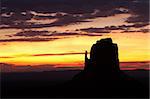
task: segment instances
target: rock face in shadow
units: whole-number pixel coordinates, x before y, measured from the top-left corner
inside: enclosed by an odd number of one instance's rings
[[[66,96],[69,97],[104,97],[108,98],[115,97],[140,97],[148,97],[148,89],[144,88],[141,84],[132,78],[124,74],[120,69],[119,64],[118,53],[118,49],[117,44],[113,43],[111,38],[105,38],[107,39],[102,39],[96,42],[91,48],[90,54],[90,58],[88,59],[87,55],[88,53],[86,50],[85,55],[85,65],[84,70],[80,72],[80,73],[73,77],[73,79],[65,85],[67,86],[61,89],[65,89],[65,93],[62,93],[64,96],[66,92],[67,93]]]

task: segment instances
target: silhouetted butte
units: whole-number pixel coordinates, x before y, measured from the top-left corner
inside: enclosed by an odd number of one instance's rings
[[[90,55],[90,57],[88,60],[87,54],[87,50],[85,53],[85,66],[83,71],[82,71],[78,74],[74,76],[72,80],[67,83],[66,84],[62,90],[61,90],[63,95],[65,95],[65,93],[67,97],[109,97],[107,98],[114,97],[148,97],[148,92],[147,88],[145,88],[138,82],[132,78],[126,75],[120,70],[119,63],[118,52],[118,48],[117,44],[113,43],[111,38],[107,38],[99,40],[91,47]]]

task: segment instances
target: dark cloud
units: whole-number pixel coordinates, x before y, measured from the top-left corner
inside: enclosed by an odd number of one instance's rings
[[[150,29],[141,29],[139,30],[126,30],[121,32],[124,33],[129,33],[127,32],[132,33],[140,32],[145,33],[150,33]]]
[[[120,32],[122,33],[130,33],[141,32],[138,30],[126,30],[124,31]]]
[[[61,26],[83,22],[88,22],[84,20],[86,19],[90,19],[98,17],[105,17],[112,16],[116,14],[127,13],[132,13],[131,17],[128,18],[127,22],[137,24],[141,23],[142,24],[148,23],[149,21],[149,11],[148,13],[149,5],[149,1],[147,0],[137,0],[137,3],[132,0],[83,0],[45,0],[47,1],[39,0],[34,1],[32,0],[26,0],[22,1],[18,0],[2,0],[2,11],[1,11],[3,15],[1,18],[2,19],[1,24],[5,25],[9,25],[9,27],[0,27],[3,28],[39,28],[46,27]],[[33,22],[27,22],[27,20],[31,20],[31,18],[34,18],[38,20],[47,19],[58,19],[58,20],[52,23],[46,24],[37,24]],[[56,13],[57,14],[53,16],[51,15],[35,15],[30,11],[34,11],[39,13],[48,14]],[[4,14],[8,14],[6,15],[4,17]],[[61,14],[64,13],[66,14]]]
[[[69,14],[67,15],[66,15],[60,18],[56,21],[52,23],[51,22],[51,26],[63,26],[67,25],[72,24],[83,22],[88,22],[90,21],[85,21],[84,18],[78,16],[74,16],[74,15]]]
[[[79,29],[82,31],[83,31],[90,33],[110,33],[110,31],[103,28],[87,28],[83,29]]]
[[[20,38],[18,39],[1,39],[0,42],[38,42],[51,41],[52,41],[60,38]]]
[[[56,19],[57,17],[57,20],[51,23],[44,24],[40,23],[42,24],[38,23],[38,24],[34,22],[28,22],[25,20],[21,20],[15,21],[17,20],[11,20],[11,17],[6,17],[8,18],[2,17],[2,21],[3,20],[1,24],[8,25],[10,26],[8,27],[1,27],[1,29],[6,28],[15,28],[20,29],[18,28],[24,29],[29,28],[27,29],[32,28],[37,28],[50,27],[59,26],[63,26],[67,25],[72,24],[83,22],[91,22],[89,21],[85,21],[85,19],[89,18],[87,17],[75,16],[71,14],[66,14],[68,15],[60,16],[56,16],[52,18],[52,16],[50,19],[54,19],[53,18]],[[35,19],[37,19],[37,21],[41,19],[42,20],[43,18],[39,18],[39,17],[38,15],[38,20],[36,15]],[[43,19],[48,19],[49,15],[48,17],[46,16],[42,16],[47,18],[45,18]],[[9,19],[9,23],[8,21]]]
[[[139,28],[149,25],[148,23],[136,23],[132,25],[126,25],[112,26],[106,26],[105,29],[110,30],[127,30],[131,28]]]
[[[26,23],[27,20],[31,20],[34,15],[32,13],[28,12],[22,12],[18,13],[12,12],[8,12],[1,14],[1,20],[0,25],[4,24],[5,25],[9,25],[10,27],[13,26],[11,27],[16,26],[20,26],[20,28],[24,28],[20,25],[22,24],[22,25]]]
[[[129,30],[132,28],[140,28],[145,26],[149,24],[145,23],[146,24],[139,24],[127,25],[113,26],[106,26],[103,28],[96,28],[90,27],[92,28],[86,28],[80,29],[81,32],[82,31],[89,33],[109,33],[113,30],[123,30],[123,32],[141,32],[145,33],[149,32],[149,29],[143,29],[135,31],[133,30]],[[79,31],[79,30],[77,30],[75,31]]]
[[[51,53],[41,54],[37,54],[29,55],[31,54],[27,55],[28,54],[25,55],[13,56],[14,57],[10,56],[0,56],[0,58],[11,58],[22,57],[23,56],[27,57],[36,56],[34,57],[43,56],[58,56],[71,55],[80,55],[81,54],[82,55],[86,53],[83,52],[71,52],[67,53]]]
[[[8,58],[13,58],[15,57],[5,56],[0,56],[0,58],[5,58],[3,59]]]
[[[149,23],[136,23],[132,25],[128,25],[128,27],[132,27],[137,28],[143,27],[149,25]]]
[[[83,34],[72,32],[61,32],[63,33],[59,32],[61,33],[55,31],[50,34],[46,34],[42,36],[70,36],[77,35],[81,35]]]
[[[12,36],[22,36],[29,37],[40,36],[45,35],[50,32],[46,31],[34,31],[30,30],[28,31],[23,31],[15,34]]]
[[[86,54],[82,52],[76,52],[74,53],[64,53],[52,54],[35,54],[31,56],[55,56],[68,55],[73,55]]]
[[[9,11],[17,12],[28,11],[26,10],[31,11],[31,10],[40,12],[44,13],[48,13],[63,12],[71,14],[78,14],[89,13],[93,12],[93,9],[99,9],[107,11],[111,8],[113,8],[120,7],[124,2],[124,4],[129,2],[126,0],[119,0],[121,1],[115,0],[107,0],[103,1],[97,0],[79,0],[54,0],[45,0],[47,1],[40,0],[36,0],[36,2],[31,0],[26,0],[22,1],[18,0],[2,0],[2,7],[7,7],[1,12],[6,12],[4,11],[11,12]]]
[[[64,32],[50,31],[51,32],[47,31],[36,31],[28,30],[30,31],[25,31],[19,32],[13,35],[7,35],[5,36],[12,37],[16,36],[23,37],[21,36],[26,37],[36,37],[41,36],[45,37],[43,36],[47,37],[54,36],[52,37],[57,36],[65,36],[63,37],[67,36],[65,37],[70,36],[78,36],[82,35],[87,36],[102,36],[100,35],[95,33],[94,35],[94,33],[90,34],[91,33],[82,34],[84,33],[69,32]]]
[[[85,34],[81,33],[69,32],[64,32],[60,33],[56,32],[52,32],[54,33],[43,35],[44,36],[103,36],[98,34],[94,33],[96,34],[90,33],[85,33],[87,34],[83,33]]]
[[[83,34],[81,35],[90,36],[103,36],[101,34],[97,33],[85,33],[87,34]]]
[[[149,21],[149,0],[137,0],[137,2],[133,2],[132,0],[132,6],[127,7],[129,8],[132,15],[132,16],[128,18],[127,22],[132,23],[148,23]]]
[[[150,33],[150,29],[141,29],[140,31],[144,33]]]
[[[92,28],[94,27],[81,29],[79,30],[82,31],[90,33],[109,33],[113,30],[126,30],[130,28],[130,26],[122,25],[120,26],[107,26],[103,28]]]
[[[1,39],[0,42],[42,42],[51,41],[64,38],[68,38],[70,36],[102,36],[101,34],[95,33],[84,33],[83,35],[83,33],[67,32],[58,33],[57,31],[54,31],[50,33],[47,31],[35,31],[29,30],[31,31],[25,31],[19,32],[15,34],[11,35],[6,35],[4,36],[13,37],[17,36],[20,37],[28,37],[26,38],[22,38],[6,39]]]
[[[36,15],[35,14],[34,19],[39,20],[52,19],[58,18],[56,16],[46,15],[48,16]]]

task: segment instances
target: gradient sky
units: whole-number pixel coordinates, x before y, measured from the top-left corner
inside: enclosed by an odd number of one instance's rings
[[[99,0],[35,0],[37,1],[29,0],[2,0],[2,9],[0,27],[0,62],[2,63],[20,65],[40,65],[47,64],[54,65],[59,67],[66,66],[82,66],[84,61],[84,53],[86,49],[89,53],[91,47],[93,43],[102,38],[112,37],[114,43],[117,43],[119,48],[119,58],[121,62],[133,62],[150,61],[150,57],[149,34],[150,33],[149,28],[148,0],[107,0],[103,1]]]

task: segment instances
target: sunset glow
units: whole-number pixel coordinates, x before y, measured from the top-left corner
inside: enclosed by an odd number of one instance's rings
[[[0,61],[3,62],[10,63],[18,65],[27,65],[32,64],[30,65],[39,64],[70,64],[83,63],[84,59],[84,53],[86,49],[89,53],[90,52],[90,48],[92,44],[96,42],[96,40],[98,40],[102,38],[111,37],[114,41],[114,42],[118,44],[119,50],[119,57],[121,62],[144,61],[149,61],[150,59],[150,54],[148,53],[150,50],[149,46],[148,45],[148,40],[147,36],[149,36],[148,34],[138,33],[139,34],[135,37],[136,34],[124,33],[123,34],[119,33],[110,33],[112,34],[107,34],[102,36],[94,37],[83,36],[77,37],[73,37],[61,39],[53,41],[45,42],[6,42],[1,44],[1,53]],[[49,55],[33,56],[36,54],[57,54],[55,55]],[[79,52],[82,54],[72,55],[67,55],[67,53],[76,53]],[[64,53],[64,55],[59,55],[60,53]]]
[[[50,12],[45,9],[41,10],[40,8],[34,8],[37,10],[32,10],[32,9],[24,11],[17,12],[13,11],[8,13],[4,11],[1,15],[3,21],[0,25],[0,63],[12,64],[17,65],[37,65],[48,64],[58,66],[83,66],[84,62],[84,54],[86,50],[89,52],[92,45],[102,38],[112,38],[113,42],[118,44],[119,52],[119,58],[120,62],[139,62],[150,61],[150,55],[149,50],[150,52],[149,31],[149,25],[146,19],[146,12],[142,13],[134,12],[134,8],[123,7],[109,8],[100,7],[96,8],[93,3],[94,8],[90,8],[89,13],[86,8],[83,8],[83,12],[78,12],[77,8],[64,8],[62,3],[62,10],[57,11],[55,7],[53,9],[49,8],[53,11]],[[7,7],[3,7],[3,9],[7,9]],[[136,17],[136,13],[140,17]],[[7,6],[9,10],[9,5],[7,5]],[[20,9],[19,7],[15,9]],[[145,17],[142,15],[145,14]],[[15,4],[12,6],[16,6]]]

